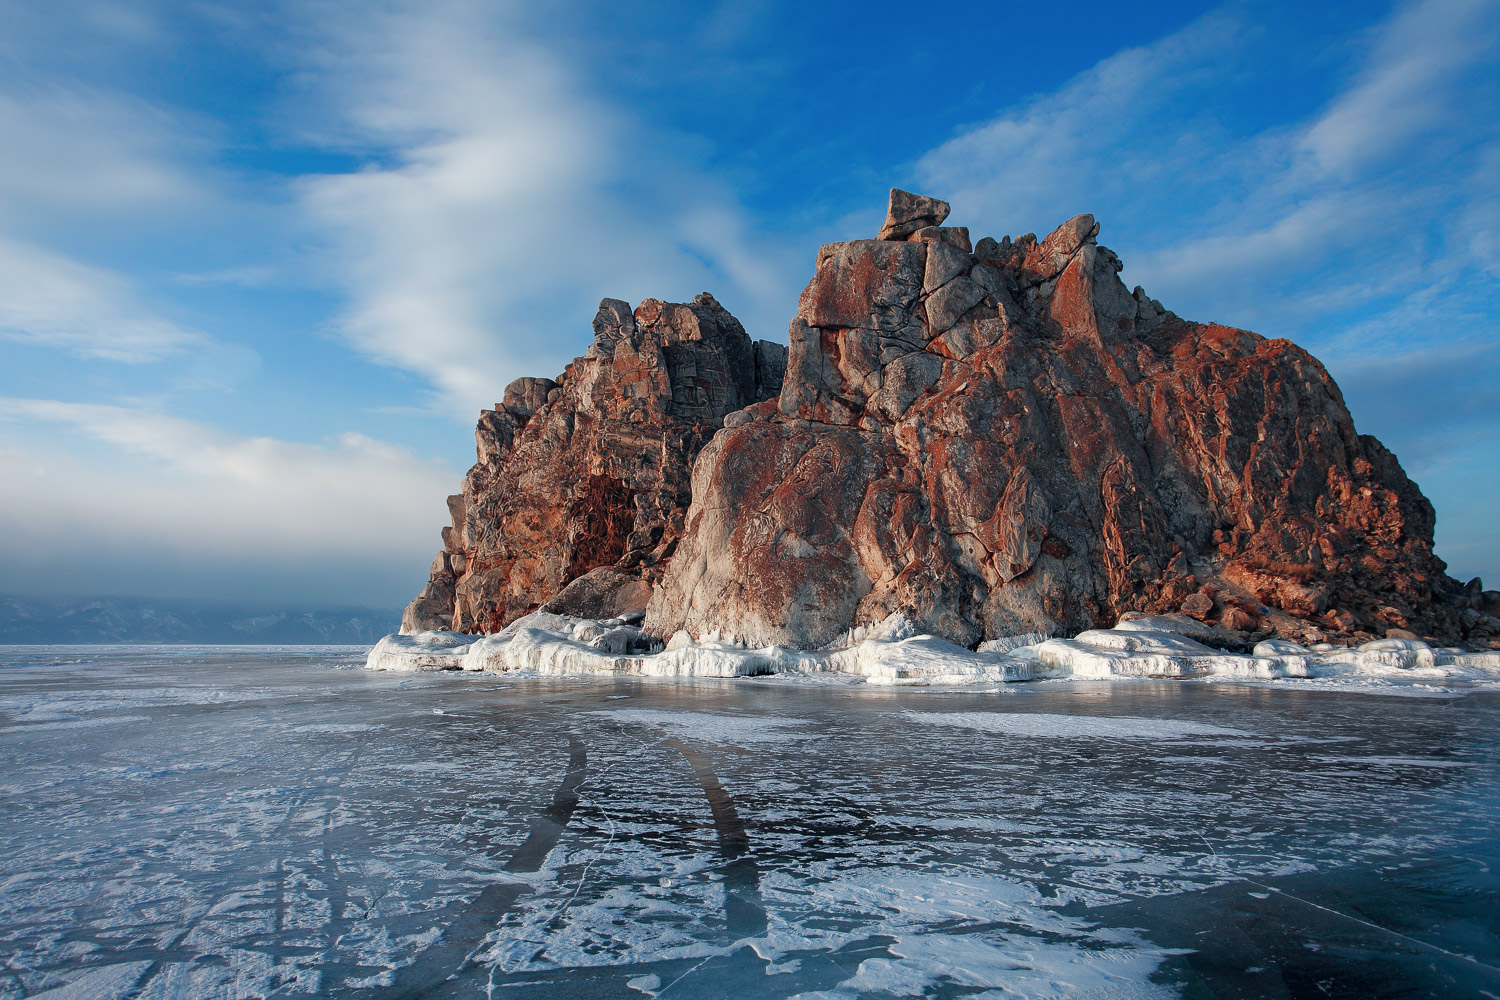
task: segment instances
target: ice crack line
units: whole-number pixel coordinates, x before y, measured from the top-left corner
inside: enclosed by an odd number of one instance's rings
[[[1424,949],[1437,952],[1448,957],[1464,961],[1491,972],[1500,973],[1500,969],[1480,961],[1472,956],[1454,952],[1342,911],[1337,910],[1291,894],[1278,887],[1266,884],[1244,876],[1241,881],[1326,913],[1337,916],[1410,943]],[[1231,875],[1223,865],[1222,860],[1213,846],[1202,833],[1197,833],[1212,854],[1216,867],[1226,875]]]
[[[532,891],[532,887],[520,882],[508,882],[486,887],[467,908],[445,927],[441,941],[421,954],[406,970],[405,982],[384,997],[419,998],[470,967],[489,933],[521,895]],[[580,799],[579,789],[587,778],[588,769],[587,748],[580,738],[570,734],[568,768],[548,807],[532,820],[529,836],[515,851],[504,867],[507,872],[534,873],[540,869],[572,818]]]

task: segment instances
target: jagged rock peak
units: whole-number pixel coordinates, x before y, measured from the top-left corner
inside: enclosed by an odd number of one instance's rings
[[[780,393],[787,349],[779,344],[751,341],[738,321],[707,292],[684,304],[645,299],[636,309],[620,299],[603,299],[593,323],[593,343],[556,379],[521,377],[506,387],[501,403],[481,414],[476,431],[477,462],[464,479],[463,492],[449,498],[450,526],[443,530],[443,549],[432,565],[427,586],[403,615],[403,630],[493,631],[545,603],[551,610],[600,618],[644,609],[652,586],[678,542],[690,494],[690,469],[697,452],[730,414]]]
[[[652,596],[645,627],[657,634],[729,632],[752,643],[814,648],[899,612],[925,630],[965,645],[1020,633],[1072,634],[1136,614],[1184,613],[1232,633],[1275,634],[1305,642],[1415,634],[1441,642],[1487,643],[1500,623],[1454,601],[1457,588],[1432,550],[1433,509],[1380,442],[1356,432],[1338,388],[1318,362],[1294,344],[1223,326],[1185,321],[1119,281],[1120,258],[1099,243],[1093,216],[1076,215],[1045,237],[987,238],[970,250],[967,229],[943,226],[949,206],[938,200],[894,189],[881,238],[824,245],[793,320],[781,394],[738,415],[698,455],[683,540]]]

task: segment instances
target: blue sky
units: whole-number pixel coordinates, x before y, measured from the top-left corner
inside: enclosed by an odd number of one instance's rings
[[[1177,313],[1294,339],[1322,359],[1342,385],[1360,430],[1385,440],[1438,508],[1438,547],[1456,576],[1500,582],[1500,343],[1500,3],[1490,2],[996,5],[754,2],[632,4],[455,2],[0,2],[0,592],[103,593],[398,605],[421,586],[450,493],[472,459],[472,420],[517,375],[553,375],[585,346],[600,297],[683,299],[709,289],[759,337],[782,339],[820,242],[874,235],[892,184],[942,196],[976,236],[1045,232],[1079,211],[1094,213],[1125,274]]]

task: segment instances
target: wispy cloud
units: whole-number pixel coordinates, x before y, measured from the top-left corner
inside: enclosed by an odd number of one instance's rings
[[[50,224],[66,218],[98,219],[101,212],[109,216],[171,209],[175,214],[202,204],[211,194],[189,161],[202,155],[208,146],[179,117],[126,95],[70,82],[21,78],[11,75],[0,77],[0,135],[6,150],[4,169],[0,171],[0,201],[8,226]]]
[[[266,286],[278,277],[278,270],[268,265],[249,265],[202,272],[181,273],[174,276],[176,281],[184,285],[195,286],[213,286],[217,285],[236,286],[247,288],[258,288]]]
[[[224,206],[203,163],[212,144],[199,133],[202,123],[122,93],[39,72],[28,75],[7,64],[0,74],[0,147],[6,151],[0,173],[0,339],[61,350],[78,357],[136,364],[185,357],[190,367],[201,368],[205,356],[230,352],[241,359],[252,355],[245,348],[222,349],[205,333],[169,318],[143,292],[139,277],[89,258],[121,255],[107,249],[116,233],[133,229],[137,243],[153,228],[179,225]],[[90,16],[107,21],[112,30],[136,32],[140,20],[101,5]],[[224,367],[210,357],[209,367]]]
[[[351,344],[381,362],[419,374],[437,389],[438,405],[468,418],[512,377],[555,372],[587,343],[587,322],[599,297],[684,297],[709,288],[754,326],[774,298],[777,333],[796,280],[772,247],[757,246],[733,197],[668,148],[680,140],[634,121],[630,113],[590,94],[566,59],[520,30],[502,6],[452,3],[388,6],[379,13],[312,23],[311,91],[329,110],[323,141],[369,152],[369,166],[358,172],[307,178],[302,183],[303,205],[331,240],[330,268],[350,298],[340,326]]]
[[[1303,120],[1280,120],[1258,131],[1237,131],[1226,93],[1251,93],[1266,83],[1255,63],[1261,31],[1229,6],[1152,45],[1117,53],[1050,94],[1044,94],[971,129],[923,156],[917,170],[924,183],[962,205],[978,204],[981,220],[1001,232],[1016,219],[1040,229],[1084,209],[1101,216],[1105,240],[1123,252],[1128,276],[1183,313],[1255,327],[1267,333],[1316,336],[1324,347],[1342,348],[1329,323],[1357,321],[1338,314],[1390,307],[1459,268],[1491,267],[1500,172],[1482,170],[1500,148],[1495,51],[1500,51],[1500,9],[1482,0],[1427,0],[1404,6],[1369,35],[1361,62],[1337,96]]]
[[[1379,30],[1355,85],[1346,90],[1303,134],[1300,145],[1312,154],[1321,170],[1335,175],[1356,176],[1387,159],[1406,155],[1414,142],[1440,135],[1454,124],[1454,112],[1474,110],[1463,105],[1465,79],[1476,64],[1494,63],[1499,21],[1492,0],[1428,0],[1403,7]]]
[[[117,274],[81,263],[39,247],[0,236],[0,338],[64,350],[76,355],[130,363],[158,361],[208,344],[203,334],[182,328],[162,318],[141,303],[129,282]]]
[[[915,169],[921,183],[959,207],[964,217],[998,235],[1026,226],[1043,230],[1102,201],[1128,203],[1130,196],[1151,188],[1146,182],[1177,174],[1188,176],[1193,189],[1230,183],[1234,172],[1212,156],[1223,130],[1212,118],[1213,100],[1206,100],[1252,29],[1228,12],[1206,15],[1183,30],[1149,45],[1119,51],[1074,78],[1058,91],[1036,95],[988,121],[979,123],[921,156]]]

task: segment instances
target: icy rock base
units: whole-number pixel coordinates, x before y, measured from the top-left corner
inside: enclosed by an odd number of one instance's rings
[[[1500,684],[1500,654],[1433,648],[1418,640],[1384,639],[1350,649],[1323,645],[1312,649],[1283,640],[1261,641],[1250,654],[1225,653],[1178,632],[1172,619],[1144,618],[1120,623],[1116,628],[1085,631],[1070,639],[1030,635],[989,641],[972,651],[929,635],[919,635],[901,615],[850,633],[832,647],[812,652],[775,647],[748,648],[731,636],[709,634],[696,639],[680,631],[663,646],[626,619],[598,621],[537,612],[519,619],[495,635],[482,637],[438,631],[386,636],[368,653],[367,669],[414,671],[457,670],[561,676],[607,674],[670,677],[739,677],[775,674],[851,675],[879,685],[990,684],[1052,678],[1105,679],[1131,677],[1275,679],[1290,678],[1333,678],[1407,684]]]

